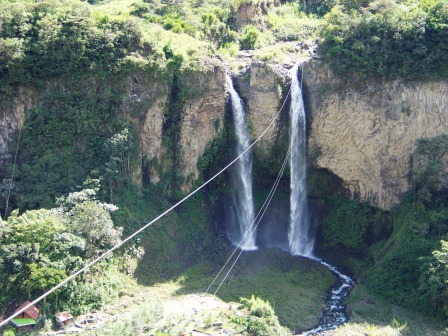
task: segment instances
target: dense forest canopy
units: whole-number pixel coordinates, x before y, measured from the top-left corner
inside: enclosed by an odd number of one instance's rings
[[[79,0],[51,1],[17,1],[1,0],[1,10],[0,51],[2,83],[2,91],[9,91],[14,83],[30,84],[43,79],[78,72],[84,69],[99,72],[116,72],[129,65],[164,68],[170,60],[176,59],[186,66],[200,67],[205,65],[197,60],[217,53],[227,56],[235,56],[239,49],[255,49],[255,54],[262,59],[276,59],[283,53],[290,51],[291,46],[278,44],[296,41],[318,43],[322,57],[338,73],[353,73],[365,78],[369,76],[415,78],[428,78],[446,75],[447,49],[445,42],[447,37],[448,5],[446,0],[404,1],[387,0],[365,1],[335,0],[273,2],[215,0],[211,1],[103,1],[84,2]],[[238,8],[244,4],[252,4],[258,8],[257,14],[243,26],[240,22]]]

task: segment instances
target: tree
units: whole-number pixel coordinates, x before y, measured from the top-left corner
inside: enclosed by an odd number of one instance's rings
[[[28,296],[36,289],[42,290],[48,287],[40,283],[36,283],[37,275],[46,274],[54,279],[58,273],[59,279],[66,274],[65,269],[67,265],[66,257],[69,257],[70,249],[58,238],[65,230],[62,217],[54,211],[42,209],[25,212],[21,217],[16,210],[11,213],[6,225],[3,223],[0,233],[0,270],[2,281],[6,286],[6,291],[13,293],[18,297],[23,296],[23,292],[28,291]],[[47,283],[51,282],[47,276]]]
[[[108,249],[119,243],[122,230],[122,228],[114,228],[112,219],[111,219],[109,211],[98,201],[88,201],[73,208],[73,216],[69,220],[69,229],[75,234],[84,238],[86,243],[84,253],[85,253],[84,258],[88,260],[92,260]]]
[[[47,250],[51,249],[53,242],[53,238],[55,234],[64,231],[63,219],[51,210],[41,209],[24,212],[20,217],[17,210],[13,211],[8,218],[8,223],[4,232],[3,243],[7,245],[12,244],[24,243],[37,244],[41,250]]]
[[[244,28],[240,42],[242,48],[245,49],[254,49],[259,36],[259,32],[257,28],[252,25],[248,25],[244,27]]]
[[[32,297],[30,293],[37,290],[38,291],[44,292],[58,284],[67,277],[65,270],[43,265],[43,263],[39,265],[34,263],[29,265],[29,269],[30,273],[23,283],[23,286],[27,289],[29,298]],[[46,301],[46,296],[44,299],[44,304]],[[57,307],[57,297],[55,303]]]
[[[420,289],[433,304],[438,311],[442,311],[447,318],[448,314],[448,241],[441,240],[440,243],[441,244],[440,249],[432,251],[432,257],[427,257],[421,258],[424,262],[422,269],[422,275],[420,281]]]
[[[112,200],[112,191],[113,187],[120,183],[123,183],[129,181],[131,177],[130,158],[131,151],[133,144],[129,130],[126,128],[114,135],[105,142],[104,150],[107,160],[105,166],[105,177],[109,185],[111,198]]]
[[[114,228],[110,213],[118,209],[117,207],[111,204],[102,203],[95,197],[100,186],[99,180],[90,180],[86,182],[91,184],[91,188],[87,188],[80,191],[71,193],[66,197],[59,197],[56,202],[59,206],[59,211],[65,215],[69,232],[81,238],[85,241],[82,257],[86,260],[93,260],[103,252],[120,242],[122,228]]]
[[[322,32],[323,39],[320,50],[323,57],[332,67],[334,71],[340,74],[354,74],[363,79],[374,77],[385,78],[401,77],[413,79],[418,78],[444,78],[448,70],[447,63],[448,48],[443,41],[446,40],[448,13],[445,0],[410,2],[387,0],[366,1],[362,0],[341,0],[326,16],[326,26]]]

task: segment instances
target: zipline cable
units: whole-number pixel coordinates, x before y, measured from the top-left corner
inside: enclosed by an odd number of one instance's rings
[[[261,221],[261,220],[265,213],[270,203],[279,184],[288,159],[290,152],[291,147],[289,145],[289,148],[284,160],[282,166],[275,182],[268,196],[263,205],[263,207],[266,203],[266,206],[260,210],[261,215],[252,231],[251,230],[251,235],[253,235]],[[228,271],[220,283],[218,287],[214,293],[215,296],[219,290],[224,282],[228,277],[230,273],[236,264],[243,252],[243,250],[240,251],[240,252],[233,263]]]
[[[291,90],[290,88],[281,107],[273,119],[257,139],[239,155],[217,173],[204,183],[179,201],[161,214],[126,238],[79,270],[68,277],[57,285],[52,288],[30,303],[22,308],[0,323],[0,327],[4,326],[14,318],[52,293],[100,261],[127,242],[136,236],[164,216],[173,210],[185,201],[194,195],[229,168],[256,144],[267,132],[274,124],[284,107]]]

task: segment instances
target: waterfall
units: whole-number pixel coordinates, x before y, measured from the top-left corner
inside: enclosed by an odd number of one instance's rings
[[[291,69],[291,75],[292,79],[291,86],[290,129],[290,144],[291,148],[290,159],[290,173],[291,177],[290,184],[291,191],[290,200],[290,228],[288,234],[288,239],[290,252],[294,255],[313,256],[313,249],[314,241],[310,234],[310,226],[307,208],[306,169],[306,118],[304,105],[302,95],[301,85],[298,79],[298,64]]]
[[[238,223],[236,232],[229,232],[229,239],[236,245],[240,244],[240,248],[244,250],[254,250],[257,248],[255,242],[255,233],[251,234],[253,229],[252,225],[254,221],[254,210],[252,188],[252,180],[251,175],[252,167],[251,152],[247,151],[236,163],[236,166],[232,173],[232,178],[234,186],[234,205],[236,213],[236,219]],[[237,92],[235,90],[231,78],[227,75],[226,80],[231,99],[232,111],[234,120],[236,140],[236,151],[238,156],[251,145],[250,144],[245,119],[243,104]]]

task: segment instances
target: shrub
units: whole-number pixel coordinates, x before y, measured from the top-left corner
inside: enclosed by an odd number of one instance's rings
[[[240,42],[241,48],[244,49],[254,49],[258,39],[260,33],[256,27],[252,25],[248,25],[244,28]]]
[[[288,331],[279,324],[278,319],[270,303],[252,295],[251,299],[241,298],[240,300],[244,308],[248,310],[250,315],[246,317],[236,317],[231,320],[239,326],[246,328],[247,335],[260,336],[267,336],[276,335],[280,336],[287,335]]]

